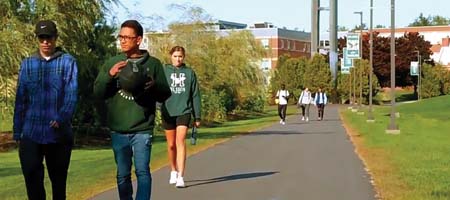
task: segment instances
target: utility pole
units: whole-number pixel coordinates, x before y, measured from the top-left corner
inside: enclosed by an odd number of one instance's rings
[[[363,67],[361,63],[362,63],[363,54],[362,50],[362,40],[363,34],[362,36],[363,22],[363,12],[361,11],[357,12],[354,12],[354,14],[359,14],[360,16],[360,44],[359,48],[360,54],[360,62],[358,72],[359,70],[359,78],[360,82],[359,86],[360,91],[360,95],[358,103],[358,107],[359,112],[362,112],[362,75]]]
[[[337,16],[338,9],[337,0],[330,0],[329,4],[330,12],[329,18],[330,24],[330,28],[329,26],[330,32],[330,37],[329,35],[330,43],[330,67],[333,79],[334,85],[334,89],[337,89],[337,60],[338,56],[337,51],[337,20],[338,14]]]
[[[320,0],[312,0],[312,7],[311,11],[312,15],[311,20],[311,58],[317,53],[318,53],[319,35],[319,30],[320,13],[319,8],[320,4]]]
[[[391,26],[390,31],[391,29],[390,48],[390,58],[391,66],[390,64],[391,70],[390,68],[391,74],[390,73],[391,89],[391,106],[390,119],[390,123],[387,128],[386,133],[391,134],[399,134],[400,132],[397,125],[396,126],[395,120],[396,116],[395,115],[395,0],[391,0]]]
[[[417,51],[418,65],[419,74],[418,79],[418,100],[422,99],[421,98],[421,66],[422,68],[421,63],[421,58],[420,51]]]
[[[375,120],[372,111],[372,98],[373,94],[372,93],[373,87],[372,83],[373,65],[373,0],[370,0],[370,31],[369,29],[370,35],[370,42],[369,40],[370,46],[370,61],[369,80],[369,105],[367,122],[374,122]]]

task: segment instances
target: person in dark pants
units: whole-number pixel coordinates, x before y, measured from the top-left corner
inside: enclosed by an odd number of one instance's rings
[[[156,106],[156,102],[163,102],[170,97],[171,92],[165,77],[164,71],[160,60],[152,56],[145,50],[140,50],[139,46],[143,40],[143,28],[139,22],[135,20],[128,20],[122,23],[118,37],[121,47],[122,53],[107,60],[101,68],[94,84],[94,95],[105,105],[107,113],[106,120],[106,124],[111,131],[111,135],[112,147],[117,168],[117,182],[119,197],[122,200],[129,200],[133,199],[133,188],[131,179],[132,167],[134,163],[137,180],[136,200],[147,200],[151,198],[152,179],[149,166],[151,157],[152,143]]]
[[[33,200],[42,200],[47,198],[44,186],[44,170],[43,159],[45,161],[52,188],[52,195],[54,200],[61,200],[66,199],[66,183],[73,142],[73,133],[71,127],[71,122],[77,101],[77,62],[70,54],[64,53],[61,49],[56,47],[56,43],[58,35],[56,24],[48,19],[36,23],[35,31],[39,44],[39,49],[36,53],[22,61],[19,73],[15,105],[13,128],[14,134],[13,139],[19,143],[19,155],[21,166],[25,181],[28,199]]]
[[[324,93],[320,87],[318,88],[318,92],[316,92],[314,102],[318,110],[318,121],[323,120],[324,112],[325,105],[327,104],[327,96],[325,92]]]
[[[285,89],[285,84],[281,84],[281,89],[277,91],[276,97],[278,98],[278,113],[280,117],[280,124],[285,125],[286,121],[286,114],[287,106],[289,95],[289,91]]]

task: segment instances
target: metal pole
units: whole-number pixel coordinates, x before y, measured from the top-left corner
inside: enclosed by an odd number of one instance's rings
[[[359,14],[360,16],[360,44],[359,48],[360,56],[360,63],[358,68],[359,78],[359,83],[360,81],[359,87],[360,93],[360,97],[358,101],[358,108],[359,112],[362,112],[362,68],[361,70],[362,66],[362,37],[363,19],[363,12],[361,11],[357,12],[354,12],[354,14]],[[356,73],[355,75],[355,80],[356,78]]]
[[[334,84],[334,88],[336,91],[337,87],[337,36],[337,20],[338,14],[337,16],[338,9],[337,0],[330,0],[329,5],[330,13],[329,18],[330,22],[329,26],[330,32],[330,37],[329,35],[330,41],[330,67],[333,79]]]
[[[312,6],[311,11],[312,15],[311,20],[311,58],[318,52],[319,34],[319,13],[320,0],[312,0]]]
[[[370,35],[370,42],[369,40],[370,46],[370,61],[369,80],[369,103],[368,116],[367,121],[369,122],[373,122],[374,120],[373,114],[372,111],[372,93],[373,87],[372,83],[373,65],[373,0],[370,0],[370,31],[369,29]]]
[[[360,98],[359,111],[362,112],[362,79],[363,67],[362,63],[363,55],[363,50],[362,46],[363,46],[362,40],[363,36],[362,32],[363,28],[363,12],[360,12],[360,65],[359,69],[360,81]]]
[[[422,99],[421,98],[421,56],[419,50],[418,53],[418,68],[419,72],[418,81],[418,100]]]
[[[352,72],[350,67],[349,82],[349,100],[350,106],[353,110],[353,106],[354,102],[352,96]]]
[[[417,93],[417,100],[420,100],[420,87],[419,89],[420,85],[420,72],[419,70],[419,74],[417,78],[418,80],[417,79],[417,84],[416,88],[417,87],[416,91]],[[416,50],[413,52],[417,53],[418,71],[419,69],[420,71],[420,51]]]
[[[395,117],[396,119],[395,112],[395,0],[391,0],[391,26],[390,31],[391,29],[390,48],[390,59],[391,65],[390,63],[391,71],[390,79],[391,83],[391,106],[390,119],[390,123],[387,130],[386,131],[387,133],[396,134],[400,133],[400,131],[397,126],[395,122]]]
[[[354,66],[354,62],[355,63],[353,59],[352,63],[353,67],[352,66],[353,70],[353,74],[354,72],[353,77],[353,99],[355,103],[356,101],[356,66]],[[357,109],[355,106],[354,109]],[[360,103],[359,101],[358,104]]]

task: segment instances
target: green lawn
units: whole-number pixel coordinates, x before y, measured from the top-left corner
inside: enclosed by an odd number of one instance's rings
[[[115,177],[115,165],[112,150],[108,147],[89,148],[77,149],[73,151],[69,170],[68,185],[68,199],[86,199],[93,195],[116,186]],[[279,121],[276,113],[276,109],[273,105],[265,113],[248,115],[243,120],[227,122],[213,127],[203,127],[199,129],[199,138],[196,146],[188,145],[188,152],[192,154],[228,139],[237,134],[242,134],[268,126]],[[0,186],[0,195],[1,199],[26,199],[26,192],[18,158],[17,150],[12,152],[0,153]],[[162,135],[156,135],[152,151],[151,169],[155,170],[167,164],[165,139]],[[47,177],[46,182],[47,194],[50,198],[51,188]],[[293,105],[288,110],[289,115],[298,111]]]
[[[357,115],[347,110],[341,110],[345,120],[356,133],[357,139],[362,138],[361,146],[357,145],[358,149],[375,179],[376,187],[384,199],[420,200],[427,199],[450,199],[450,96],[444,96],[435,98],[422,100],[416,103],[398,104],[397,109],[401,116],[395,120],[401,132],[399,135],[390,135],[385,133],[389,120],[390,107],[375,107],[374,115],[376,123],[366,123],[367,115]]]

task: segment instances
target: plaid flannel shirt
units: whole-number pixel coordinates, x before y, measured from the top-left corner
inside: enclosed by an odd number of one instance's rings
[[[71,122],[77,100],[77,65],[75,59],[69,54],[57,50],[52,57],[48,60],[41,57],[38,53],[23,60],[20,67],[17,89],[14,113],[14,121],[13,128],[15,140],[19,140],[24,137],[28,138],[38,143],[43,144],[54,143],[58,142],[63,138],[71,137],[73,135],[71,127]],[[54,120],[59,123],[59,128],[54,128],[50,127],[50,122]]]

